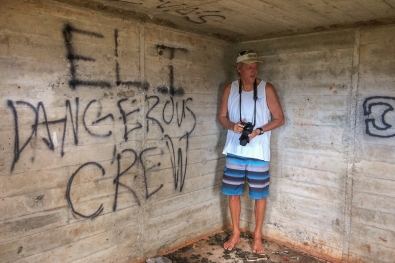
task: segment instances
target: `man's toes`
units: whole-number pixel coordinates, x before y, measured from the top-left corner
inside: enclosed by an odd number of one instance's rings
[[[224,247],[224,249],[230,251],[232,250],[234,246],[231,244],[226,244],[225,242]]]

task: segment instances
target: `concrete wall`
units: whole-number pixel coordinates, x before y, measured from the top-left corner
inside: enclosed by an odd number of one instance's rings
[[[219,190],[223,158],[218,161],[220,150],[220,128],[215,119],[220,94],[228,75],[226,55],[231,45],[224,42],[157,26],[141,24],[122,18],[117,19],[93,12],[44,1],[2,1],[0,8],[0,90],[1,94],[0,157],[0,262],[138,262],[182,245],[194,239],[220,229],[228,219]]]
[[[221,153],[225,132],[215,120],[220,95],[225,84],[232,80],[230,64],[237,51],[244,48],[252,48],[262,55],[265,63],[260,68],[260,77],[273,83],[277,90],[286,116],[286,125],[272,133],[271,189],[264,228],[265,236],[310,252],[349,262],[392,262],[395,257],[394,156],[394,113],[395,101],[393,72],[395,60],[395,26],[347,30],[235,44],[233,55],[230,45],[220,41],[157,26],[149,25],[43,1],[3,1],[0,8],[0,92],[2,97],[0,136],[0,262],[136,262],[184,244],[198,237],[219,229],[229,222],[226,199],[218,194],[224,161]],[[252,202],[243,196],[242,224],[244,228],[253,230]]]
[[[274,132],[272,138],[271,187],[263,233],[268,237],[297,247],[311,253],[322,254],[335,259],[353,262],[393,262],[395,255],[395,175],[394,171],[395,101],[394,85],[395,53],[393,42],[395,35],[395,26],[387,26],[368,29],[340,30],[333,32],[241,43],[234,46],[234,54],[243,49],[254,49],[262,58],[264,62],[260,67],[260,77],[273,83],[277,90],[286,116],[286,125]],[[242,213],[244,227],[253,231],[253,203],[244,197],[245,208]]]

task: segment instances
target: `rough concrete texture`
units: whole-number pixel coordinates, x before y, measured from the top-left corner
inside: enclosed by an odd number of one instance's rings
[[[301,262],[306,263],[330,263],[332,262],[321,258],[312,257],[312,256],[306,254],[264,239],[262,240],[265,247],[265,253],[257,255],[258,254],[251,253],[251,246],[253,239],[253,235],[242,231],[240,241],[232,251],[223,250],[223,243],[230,238],[231,232],[229,231],[225,231],[220,233],[215,234],[163,256],[169,259],[174,263],[243,263],[247,262],[276,263],[282,262],[297,263]]]
[[[0,136],[0,262],[136,262],[166,252],[229,225],[227,199],[219,194],[224,159],[221,153],[225,132],[215,120],[222,88],[234,78],[231,65],[237,49],[254,48],[264,61],[258,77],[272,82],[276,88],[286,116],[286,125],[272,133],[271,189],[263,232],[264,236],[308,253],[346,262],[392,262],[395,254],[394,159],[394,100],[393,83],[395,26],[340,31],[239,43],[233,46],[225,42],[176,30],[123,19],[50,1],[2,1],[0,9],[0,92],[2,100]],[[251,199],[243,195],[242,228],[252,231],[254,222]]]
[[[124,20],[48,1],[2,1],[0,8],[0,91],[2,100],[0,138],[1,155],[0,198],[0,262],[135,262],[151,255],[164,252],[198,237],[222,228],[228,217],[218,190],[223,162],[220,152],[221,148],[219,126],[215,121],[220,91],[228,77],[226,52],[231,47],[228,43],[178,31]]]
[[[214,36],[221,39],[236,42],[251,40],[259,40],[263,38],[285,36],[339,29],[390,24],[395,23],[395,10],[393,2],[388,0],[345,0],[328,2],[324,0],[301,0],[297,1],[281,0],[201,0],[197,1],[191,0],[132,0],[52,0],[77,6],[79,8],[99,11],[118,18],[141,21],[180,29],[187,32],[191,32]]]
[[[274,156],[271,166],[272,181],[264,227],[265,235],[294,245],[305,251],[318,252],[346,262],[393,262],[395,255],[394,230],[395,210],[393,206],[394,197],[394,128],[395,121],[393,110],[395,99],[393,88],[394,80],[393,73],[395,58],[395,51],[392,46],[395,35],[395,27],[389,26],[377,28],[346,30],[324,33],[240,43],[235,46],[234,55],[238,50],[252,48],[259,54],[264,62],[260,68],[262,78],[269,80],[276,87],[285,111],[286,125],[273,135],[272,151]],[[245,199],[243,222],[246,229],[253,230],[252,203]]]

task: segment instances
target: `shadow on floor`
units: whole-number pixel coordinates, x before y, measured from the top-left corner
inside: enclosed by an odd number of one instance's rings
[[[256,258],[254,254],[251,253],[251,246],[253,239],[252,234],[242,232],[240,241],[232,251],[227,251],[223,249],[222,245],[231,236],[231,231],[227,230],[202,239],[185,247],[178,249],[178,250],[163,256],[169,258],[174,263],[235,263],[254,262],[281,263],[285,262],[294,263],[332,263],[329,261],[319,259],[301,252],[296,251],[278,244],[264,240],[265,252],[266,258]]]

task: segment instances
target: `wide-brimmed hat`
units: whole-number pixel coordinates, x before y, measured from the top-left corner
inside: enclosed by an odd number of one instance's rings
[[[263,63],[260,59],[259,61],[257,54],[252,50],[243,50],[238,53],[238,57],[237,58],[236,63],[243,63],[248,64],[257,62],[262,63]]]

